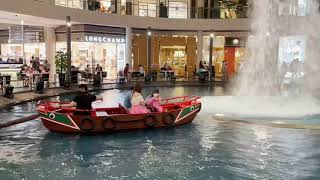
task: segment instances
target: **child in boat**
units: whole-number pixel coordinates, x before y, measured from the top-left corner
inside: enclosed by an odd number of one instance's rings
[[[131,103],[132,107],[131,106],[130,114],[139,114],[150,113],[150,110],[147,109],[145,105],[145,102],[141,93],[141,87],[138,85],[137,84],[134,88],[131,99]]]
[[[160,104],[161,100],[160,93],[159,95],[159,91],[160,90],[156,89],[147,100],[146,105],[147,103],[147,105],[152,112],[163,112],[163,109]]]

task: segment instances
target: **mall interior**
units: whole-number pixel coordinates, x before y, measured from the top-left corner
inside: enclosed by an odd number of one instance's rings
[[[320,172],[320,0],[0,0],[0,180],[69,180],[131,180],[272,180],[320,180]]]
[[[18,76],[22,65],[30,66],[34,59],[39,59],[42,65],[46,60],[50,65],[50,82],[55,81],[56,71],[56,55],[58,51],[67,52],[67,25],[71,27],[71,64],[80,71],[84,71],[88,65],[93,71],[98,63],[107,74],[106,79],[117,79],[118,73],[123,70],[127,62],[134,70],[139,71],[139,65],[143,66],[146,72],[153,71],[160,72],[162,67],[170,66],[177,78],[193,78],[199,70],[200,62],[209,65],[210,58],[215,72],[215,80],[220,81],[223,75],[223,62],[227,62],[228,77],[232,79],[239,70],[240,65],[248,59],[247,41],[255,37],[250,34],[251,5],[248,0],[23,0],[10,0],[0,6],[0,74],[10,76],[12,81],[22,79]],[[305,15],[308,7],[306,1],[299,1],[291,3],[289,8],[288,3],[279,8],[279,14],[301,16]],[[291,36],[283,49],[297,41],[302,41]],[[285,54],[285,56],[294,56],[295,52]],[[66,22],[67,15],[71,17],[71,22]],[[304,51],[302,47],[296,51]]]

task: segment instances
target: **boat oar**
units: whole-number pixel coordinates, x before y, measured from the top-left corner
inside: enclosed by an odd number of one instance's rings
[[[1,124],[0,125],[0,129],[8,127],[19,124],[29,121],[33,120],[39,117],[39,114],[33,114],[33,115],[25,117],[18,119],[8,122]]]

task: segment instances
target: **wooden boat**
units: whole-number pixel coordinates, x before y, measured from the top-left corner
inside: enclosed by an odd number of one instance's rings
[[[109,133],[119,131],[149,128],[157,128],[168,127],[186,124],[192,122],[197,114],[201,109],[201,103],[197,100],[201,97],[191,96],[185,96],[162,100],[161,105],[165,112],[153,112],[145,114],[129,114],[127,110],[122,106],[111,108],[98,108],[87,111],[70,108],[56,109],[52,108],[52,103],[57,103],[64,104],[61,102],[40,101],[37,106],[37,111],[39,114],[44,126],[51,131],[65,133]],[[86,115],[75,115],[76,110],[78,112],[86,112],[80,114],[88,114]]]

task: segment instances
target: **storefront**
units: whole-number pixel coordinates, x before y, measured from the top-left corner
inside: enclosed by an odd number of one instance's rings
[[[151,50],[152,48],[152,55],[151,62],[153,67],[155,67],[158,72],[162,66],[170,66],[174,71],[176,76],[183,77],[187,76],[192,76],[195,70],[196,66],[196,37],[192,36],[179,36],[159,35],[155,35],[151,37],[152,41]],[[137,34],[133,36],[133,58],[134,62],[133,66],[136,70],[140,64],[148,70],[147,53],[146,51],[147,47],[147,40],[146,35],[141,34],[139,35]]]
[[[222,76],[222,69],[223,61],[226,60],[228,64],[228,75],[230,78],[234,76],[234,73],[238,72],[241,65],[245,59],[246,57],[246,51],[245,47],[246,37],[234,37],[222,36],[218,35],[213,38],[213,47],[212,62],[214,66],[216,79],[217,78],[221,78]],[[210,37],[205,35],[203,43],[204,50],[203,53],[203,61],[205,61],[207,65],[208,63],[209,65],[209,60],[210,52],[209,54],[210,41]]]
[[[310,14],[310,10],[312,5],[312,1],[308,0],[295,0],[297,1],[283,0],[285,1],[280,1],[278,5],[278,12],[279,16],[305,16]]]
[[[306,41],[307,37],[305,36],[288,36],[284,37],[281,37],[279,41],[278,63],[279,71],[281,75],[284,78],[290,79],[293,78],[299,78],[303,77],[304,73],[303,67],[305,62],[306,45]]]
[[[44,40],[44,32],[43,27],[27,26],[21,27],[23,26],[14,25],[10,26],[8,30],[2,30],[0,33],[0,50],[1,54],[0,55],[0,73],[3,74],[10,75],[12,80],[17,80],[17,74],[20,70],[20,68],[24,63],[30,66],[30,60],[34,57],[35,59],[39,58],[41,62],[46,59],[46,48]],[[22,31],[25,34],[22,37]]]
[[[112,30],[105,27],[94,26],[86,25],[80,25],[77,27],[72,28],[76,31],[76,29],[81,29],[84,27],[88,31],[93,30],[90,32],[78,32],[72,33],[72,65],[80,70],[84,70],[88,64],[92,68],[96,67],[98,64],[102,67],[103,71],[107,72],[107,78],[115,79],[119,71],[124,69],[125,65],[125,34],[111,34]],[[66,51],[65,33],[58,33],[57,36],[56,51]],[[93,32],[94,29],[97,33]],[[105,33],[101,33],[104,31],[105,29]]]

